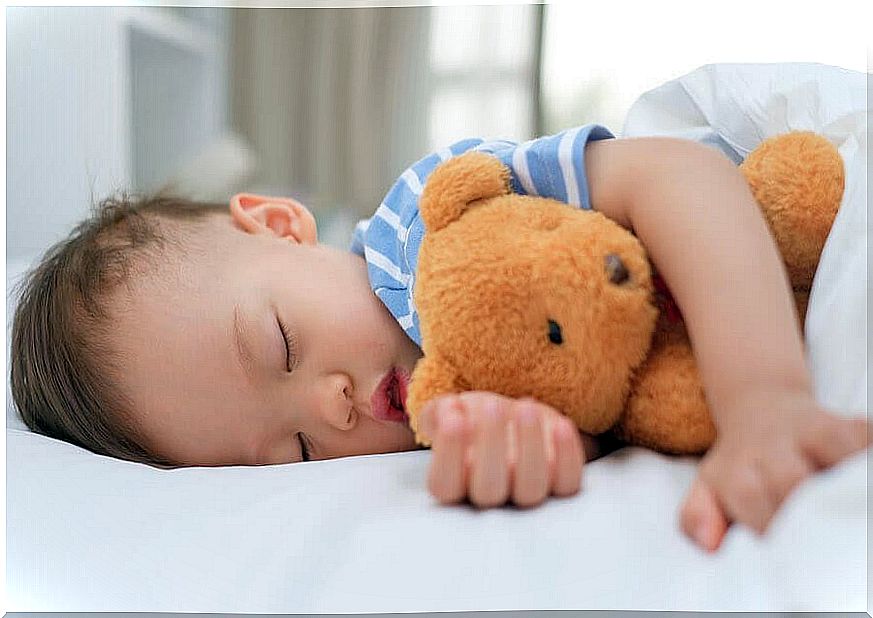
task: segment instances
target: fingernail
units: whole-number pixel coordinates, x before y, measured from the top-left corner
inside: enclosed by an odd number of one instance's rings
[[[500,412],[498,402],[494,400],[488,399],[483,404],[483,413],[489,418],[493,420],[498,418]]]
[[[460,413],[456,409],[449,407],[445,412],[442,421],[443,423],[442,428],[448,431],[459,429],[462,418]]]
[[[694,538],[698,545],[700,545],[708,549],[709,547],[707,542],[708,532],[708,528],[705,521],[701,521],[695,526],[693,534]]]
[[[520,425],[526,427],[531,427],[535,424],[537,416],[535,409],[529,405],[522,405],[518,412],[518,420]]]

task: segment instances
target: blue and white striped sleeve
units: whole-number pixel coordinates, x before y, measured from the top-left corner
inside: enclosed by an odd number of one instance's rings
[[[474,138],[457,142],[448,147],[424,157],[408,168],[392,186],[372,217],[359,222],[355,228],[350,250],[364,257],[367,263],[370,286],[407,334],[416,344],[421,345],[421,334],[413,294],[418,253],[424,234],[424,227],[419,215],[418,206],[421,193],[428,177],[439,164],[482,143],[482,139]]]
[[[521,194],[532,194],[555,199],[586,209],[591,209],[585,169],[584,149],[588,141],[614,137],[607,129],[598,125],[587,125],[557,134],[529,141],[519,145],[510,141],[484,141],[478,138],[463,140],[421,159],[406,170],[394,184],[372,217],[357,222],[349,250],[366,258],[370,286],[412,340],[421,346],[421,333],[413,294],[419,249],[425,232],[418,208],[421,192],[430,174],[440,163],[473,149],[494,155],[511,169],[511,190]]]
[[[357,222],[353,231],[352,239],[349,248],[351,252],[360,256],[364,256],[365,248],[365,236],[371,220],[371,217]]]
[[[496,156],[511,169],[511,187],[514,192],[552,198],[585,209],[591,209],[590,196],[585,168],[585,147],[589,141],[613,138],[611,131],[600,125],[590,124],[564,131],[555,135],[538,138],[518,145],[511,142],[499,141],[483,143],[476,149]]]

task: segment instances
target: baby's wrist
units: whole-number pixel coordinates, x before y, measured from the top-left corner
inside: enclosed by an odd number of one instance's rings
[[[720,433],[747,433],[752,428],[759,430],[762,426],[771,425],[782,421],[787,417],[794,417],[808,412],[817,406],[811,388],[803,384],[796,385],[768,385],[739,389],[729,398],[716,405],[711,406],[714,419]]]

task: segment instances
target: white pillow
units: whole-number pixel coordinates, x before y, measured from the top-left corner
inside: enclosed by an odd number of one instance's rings
[[[837,67],[813,63],[779,63],[775,64],[719,64],[707,65],[641,95],[628,112],[623,131],[623,136],[660,135],[689,138],[718,145],[738,163],[765,138],[792,130],[813,130],[823,134],[839,147],[866,125],[866,74]]]

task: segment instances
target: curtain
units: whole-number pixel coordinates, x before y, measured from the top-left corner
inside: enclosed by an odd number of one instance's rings
[[[408,164],[426,154],[429,89],[428,66],[430,7],[404,7],[396,8],[324,9],[241,9],[233,10],[231,56],[231,112],[234,126],[250,143],[258,158],[255,186],[306,197],[314,208],[340,206],[369,217],[395,179]]]

